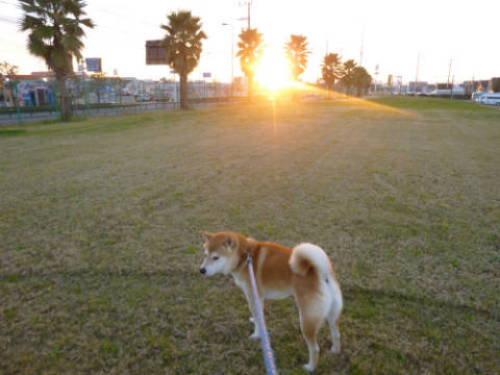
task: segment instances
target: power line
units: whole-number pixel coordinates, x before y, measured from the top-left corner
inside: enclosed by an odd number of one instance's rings
[[[19,6],[16,4],[10,3],[3,0],[0,0],[0,4],[1,3],[12,6],[17,8]]]
[[[112,11],[105,9],[102,8],[98,9],[91,10],[94,12],[110,15],[116,18],[120,18],[122,19],[125,17],[129,18],[129,15],[122,13]],[[155,24],[148,22],[143,19],[144,20],[138,20],[136,19],[132,21],[134,21],[150,27],[156,27],[160,28],[160,24]],[[16,4],[11,3],[4,0],[0,0],[0,3],[4,4],[9,5],[18,9],[20,9],[18,5]],[[87,16],[89,16],[92,20],[92,15],[87,12]],[[5,19],[3,19],[7,22],[12,21],[5,18]],[[0,20],[4,18],[3,16],[0,16]],[[102,27],[101,25],[98,26]]]
[[[129,15],[128,14],[118,13],[113,12],[102,8],[98,9],[96,9],[97,12],[104,13],[111,15],[117,18],[129,17]],[[133,21],[138,21],[143,24],[148,26],[153,27],[153,24],[144,20],[135,20]],[[159,25],[154,25],[154,26],[159,28],[161,26]]]

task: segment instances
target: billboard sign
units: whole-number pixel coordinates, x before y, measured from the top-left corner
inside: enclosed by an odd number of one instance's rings
[[[92,72],[101,72],[102,70],[102,62],[101,58],[86,58],[85,61],[87,71]]]
[[[146,65],[167,65],[165,49],[162,44],[162,40],[151,40],[146,42]]]

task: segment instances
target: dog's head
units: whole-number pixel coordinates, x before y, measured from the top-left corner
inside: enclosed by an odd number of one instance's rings
[[[235,233],[227,232],[212,233],[202,232],[204,242],[203,244],[204,258],[203,262],[200,267],[200,272],[208,277],[219,273],[228,274],[236,268],[240,258],[238,248],[239,238]]]

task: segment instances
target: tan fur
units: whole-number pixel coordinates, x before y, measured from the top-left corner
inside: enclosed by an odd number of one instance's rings
[[[208,253],[199,271],[209,276],[218,273],[232,274],[236,283],[244,292],[253,316],[253,300],[251,296],[248,267],[246,261],[247,254],[251,255],[259,295],[262,300],[267,298],[274,299],[294,295],[299,309],[301,328],[309,350],[309,363],[304,367],[311,372],[316,366],[319,355],[319,348],[317,342],[317,334],[326,318],[329,323],[333,339],[332,352],[338,352],[340,348],[338,321],[342,307],[342,299],[339,286],[334,273],[332,264],[325,254],[325,259],[329,264],[321,269],[327,269],[327,275],[321,273],[313,261],[297,255],[290,265],[292,249],[275,243],[267,242],[260,242],[236,233],[230,232],[209,233],[202,232],[205,239],[204,248]],[[255,328],[252,338],[257,338],[259,334],[256,321]],[[323,256],[324,252],[319,247],[314,256]],[[314,245],[304,244],[305,247]]]

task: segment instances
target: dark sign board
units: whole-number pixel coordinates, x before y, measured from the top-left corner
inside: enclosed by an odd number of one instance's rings
[[[146,42],[146,65],[167,65],[165,49],[162,45],[162,40],[151,40]]]
[[[85,60],[87,71],[92,72],[101,72],[102,70],[102,62],[101,58],[86,58]]]

